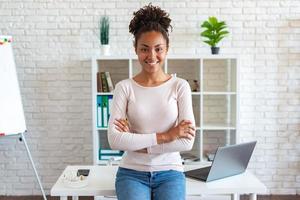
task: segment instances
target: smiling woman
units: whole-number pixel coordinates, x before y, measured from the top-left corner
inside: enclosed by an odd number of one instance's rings
[[[134,47],[140,63],[142,67],[141,73],[134,77],[134,80],[142,85],[149,86],[155,86],[160,84],[171,78],[170,75],[165,74],[162,69],[163,64],[165,60],[168,51],[169,43],[169,28],[173,28],[170,24],[171,20],[166,12],[158,7],[152,6],[151,4],[142,8],[134,13],[134,17],[131,21],[129,27],[129,32],[134,35]]]
[[[168,32],[171,20],[166,12],[160,8],[150,4],[136,11],[132,20],[129,26],[129,30],[134,36],[134,47],[142,70],[134,78],[121,81],[115,86],[114,96],[108,128],[108,138],[111,148],[125,151],[116,178],[116,192],[119,200],[148,200],[152,199],[169,200],[180,200],[185,199],[185,177],[183,173],[183,168],[179,151],[187,151],[191,149],[193,145],[195,133],[195,122],[193,113],[190,87],[186,80],[166,74],[162,67],[168,52],[169,42]]]
[[[168,49],[166,41],[160,32],[152,31],[141,34],[138,40],[135,50],[142,68],[141,73],[134,77],[134,80],[138,82],[143,85],[150,86],[161,84],[164,80],[168,80],[171,76],[164,74],[162,67],[166,57]],[[161,77],[156,77],[158,82],[152,82],[156,80],[151,78],[152,75],[154,79],[156,75],[161,75]]]

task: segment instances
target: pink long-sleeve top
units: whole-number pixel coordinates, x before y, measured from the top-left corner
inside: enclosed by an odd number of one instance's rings
[[[183,120],[190,120],[195,127],[195,122],[192,105],[191,90],[187,81],[178,77],[172,76],[169,80],[158,86],[152,87],[145,87],[140,85],[132,79],[127,79],[119,82],[115,88],[108,129],[108,138],[111,148],[125,151],[120,166],[126,168],[142,171],[151,171],[172,170],[183,171],[183,168],[179,151],[187,151],[191,149],[195,139],[190,140],[182,138],[173,141],[169,143],[157,144],[156,133],[167,131]],[[130,132],[122,132],[118,131],[113,123],[115,119],[127,119],[130,125]],[[147,147],[148,153],[142,153],[134,152]]]

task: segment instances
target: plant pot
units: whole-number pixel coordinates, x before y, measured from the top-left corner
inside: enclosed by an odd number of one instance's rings
[[[219,54],[219,51],[220,47],[211,47],[211,53],[214,54]]]
[[[109,56],[110,54],[110,45],[108,44],[104,44],[106,45],[101,45],[101,54],[105,56]]]

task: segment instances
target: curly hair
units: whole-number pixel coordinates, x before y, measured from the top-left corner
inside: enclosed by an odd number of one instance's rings
[[[171,21],[170,17],[169,19],[169,14],[160,8],[161,7],[151,5],[151,2],[150,4],[141,8],[137,11],[133,13],[134,16],[129,25],[129,32],[133,34],[135,39],[134,44],[135,48],[137,45],[137,41],[141,35],[141,34],[146,32],[153,31],[160,32],[163,36],[166,41],[167,45],[168,48],[169,44],[169,29],[170,27],[172,31],[172,26],[170,25]]]

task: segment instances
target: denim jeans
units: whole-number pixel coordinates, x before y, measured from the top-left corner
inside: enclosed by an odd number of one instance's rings
[[[145,172],[119,167],[116,177],[116,182],[115,186],[118,200],[185,200],[185,176],[183,172],[172,170],[152,172]]]

